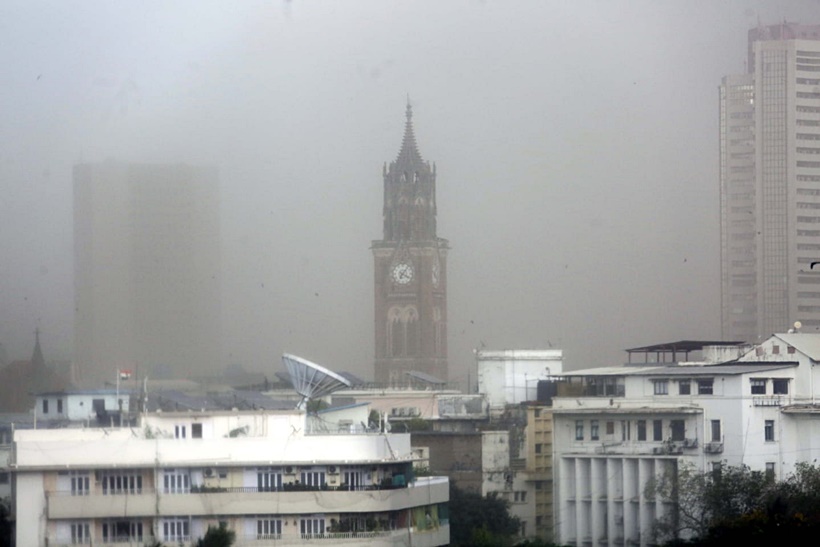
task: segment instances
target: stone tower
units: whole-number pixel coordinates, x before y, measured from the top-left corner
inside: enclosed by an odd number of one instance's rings
[[[413,128],[411,107],[408,102],[404,135],[397,159],[383,168],[384,199],[383,212],[383,239],[372,242],[375,271],[375,377],[376,383],[398,385],[408,382],[406,372],[414,371],[428,374],[442,380],[448,380],[447,359],[447,261],[448,242],[436,235],[436,167],[423,160],[419,152]]]

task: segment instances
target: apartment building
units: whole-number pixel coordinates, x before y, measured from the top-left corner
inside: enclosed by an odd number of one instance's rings
[[[141,546],[155,540],[168,544],[191,543],[206,533],[208,526],[224,523],[237,534],[236,545],[271,546],[304,545],[397,545],[432,546],[449,544],[448,481],[446,477],[413,477],[410,436],[347,427],[309,428],[304,411],[212,411],[160,412],[143,415],[137,427],[15,431],[12,469],[16,477],[17,546],[89,544]]]
[[[703,360],[695,362],[658,362],[574,371],[562,374],[565,382],[553,402],[555,479],[555,519],[559,543],[577,545],[649,545],[655,541],[653,523],[673,508],[647,495],[646,487],[650,480],[688,464],[707,471],[725,462],[783,476],[794,470],[795,463],[820,458],[820,407],[816,404],[820,389],[820,334],[795,333],[775,335],[731,360]],[[647,356],[668,353],[669,344],[645,347]],[[681,356],[696,347],[697,341],[673,344]],[[727,348],[712,348],[711,355],[727,356]],[[739,353],[744,346],[734,346]]]

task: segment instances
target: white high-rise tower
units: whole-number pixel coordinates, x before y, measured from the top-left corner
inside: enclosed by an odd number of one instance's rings
[[[811,263],[820,262],[820,26],[784,23],[749,30],[747,73],[724,77],[720,89],[720,150],[722,335],[724,339],[753,342],[774,332],[783,332],[799,320],[805,330],[820,331],[820,263],[813,268]]]

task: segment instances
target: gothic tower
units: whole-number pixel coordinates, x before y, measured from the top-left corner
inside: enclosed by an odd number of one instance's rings
[[[372,242],[375,270],[375,379],[377,383],[398,385],[407,382],[405,372],[414,371],[428,374],[442,380],[448,380],[446,323],[447,313],[447,280],[446,257],[449,248],[447,240],[436,236],[436,168],[423,160],[418,150],[412,122],[412,109],[408,102],[404,136],[397,159],[383,168],[384,195],[383,216],[383,239]]]

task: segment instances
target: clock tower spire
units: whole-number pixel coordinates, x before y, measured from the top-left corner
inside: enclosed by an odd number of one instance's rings
[[[408,99],[404,134],[397,158],[383,169],[383,239],[372,242],[375,270],[375,381],[382,384],[401,385],[409,381],[405,372],[422,372],[446,381],[448,377],[446,327],[447,309],[446,272],[447,240],[438,237],[436,231],[436,167],[421,158],[413,128],[413,111]]]

